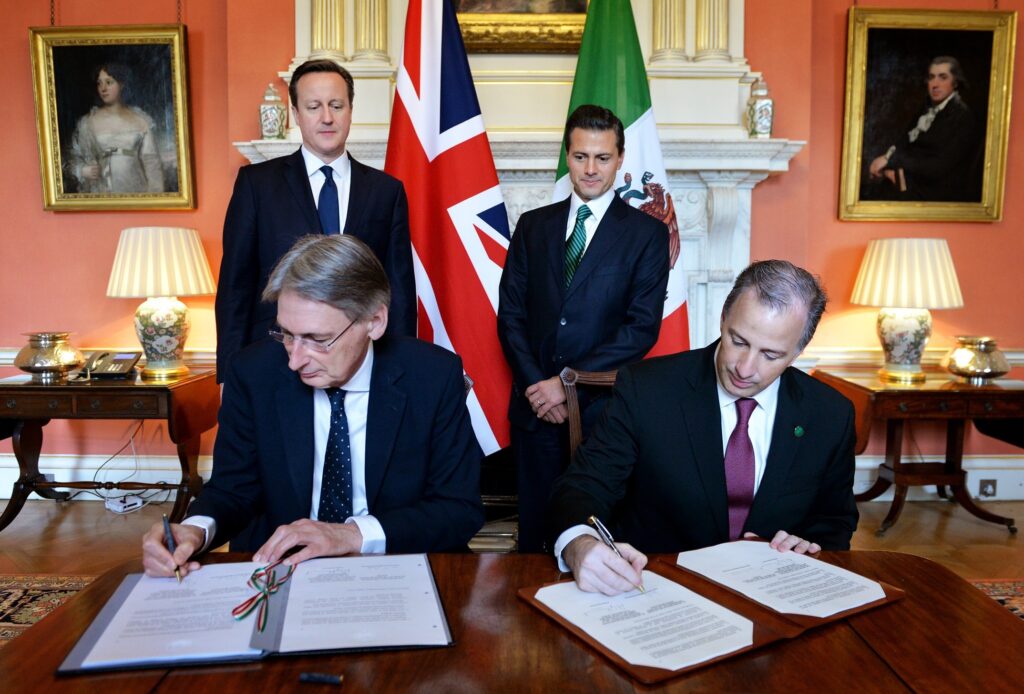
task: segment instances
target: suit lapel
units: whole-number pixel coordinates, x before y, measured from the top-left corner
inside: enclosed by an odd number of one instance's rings
[[[544,235],[544,239],[551,272],[555,280],[555,286],[560,287],[560,293],[564,293],[565,289],[564,283],[565,249],[566,244],[565,233],[568,217],[570,198],[566,199],[550,208],[550,214],[545,222],[546,229]]]
[[[282,440],[286,442],[284,446],[285,462],[291,485],[303,517],[310,517],[313,480],[313,390],[301,382],[293,372],[284,367],[278,376],[279,384],[276,390],[276,402]]]
[[[603,260],[625,235],[626,231],[622,224],[622,220],[626,214],[628,206],[615,196],[610,204],[580,262],[572,281],[565,294],[566,300],[580,286],[585,282],[587,278],[596,268],[600,267]]]
[[[796,427],[805,425],[809,419],[802,391],[797,382],[791,375],[791,367],[782,374],[775,419],[765,470],[751,509],[750,517],[755,518],[770,513],[772,504],[783,491],[791,467],[799,451],[801,438],[795,434]]]
[[[385,346],[379,342],[380,348],[375,350],[368,408],[365,459],[365,475],[367,502],[371,514],[384,479],[406,406],[406,395],[394,385],[403,374],[402,367],[389,358]]]
[[[353,234],[355,229],[361,229],[363,221],[360,213],[366,211],[370,206],[365,204],[366,199],[371,193],[367,178],[366,167],[349,155],[350,169],[349,193],[345,227],[342,233]]]
[[[306,228],[321,230],[319,217],[317,213],[316,204],[313,197],[301,150],[297,151],[285,159],[283,173],[286,183],[305,219]]]
[[[728,538],[728,507],[724,466],[724,452],[722,448],[721,424],[714,356],[718,341],[704,348],[700,359],[693,362],[690,372],[685,375],[686,387],[680,390],[679,406],[682,412],[700,481],[714,511],[713,518],[718,535],[724,538]]]

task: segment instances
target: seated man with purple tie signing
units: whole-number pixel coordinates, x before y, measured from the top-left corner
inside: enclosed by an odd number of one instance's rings
[[[762,537],[778,550],[804,553],[848,549],[859,518],[853,495],[855,427],[853,405],[834,390],[791,366],[813,335],[826,304],[826,295],[813,275],[783,260],[756,261],[741,273],[723,306],[720,340],[704,348],[641,362],[620,370],[612,398],[600,422],[554,487],[549,516],[554,551],[562,570],[572,570],[580,589],[613,595],[637,587],[648,558],[637,549],[658,553],[692,550],[742,538]],[[604,521],[619,542],[620,557],[586,524],[591,514]]]
[[[277,302],[277,326],[269,331],[269,337],[246,348],[229,366],[220,410],[212,476],[190,507],[183,524],[170,526],[177,550],[168,552],[162,524],[156,524],[143,538],[143,562],[147,575],[168,576],[178,567],[183,575],[199,566],[192,555],[231,540],[233,550],[254,551],[254,562],[272,563],[296,549],[284,562],[292,564],[318,556],[463,550],[484,521],[479,486],[480,452],[466,407],[462,363],[458,356],[434,345],[411,338],[385,336],[390,293],[384,269],[369,247],[351,235],[304,236],[285,254],[271,274],[262,298]]]

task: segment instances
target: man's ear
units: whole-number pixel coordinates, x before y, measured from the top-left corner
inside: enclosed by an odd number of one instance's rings
[[[371,340],[376,340],[381,338],[385,333],[388,322],[388,307],[382,304],[371,316],[369,320],[370,324],[368,335]]]

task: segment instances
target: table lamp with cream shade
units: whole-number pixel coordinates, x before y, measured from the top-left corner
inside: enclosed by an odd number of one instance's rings
[[[877,330],[884,351],[885,365],[881,372],[883,380],[902,382],[919,382],[926,379],[919,363],[931,333],[932,320],[928,309],[962,308],[963,301],[950,251],[945,239],[888,238],[870,241],[862,261],[851,298],[851,303],[879,307]]]
[[[215,294],[215,286],[198,233],[194,229],[155,227],[124,228],[120,237],[107,289],[107,297],[147,298],[135,312],[136,333],[145,353],[147,362],[142,374],[144,378],[166,379],[179,377],[189,372],[183,361],[184,346],[191,327],[187,308],[177,297]]]

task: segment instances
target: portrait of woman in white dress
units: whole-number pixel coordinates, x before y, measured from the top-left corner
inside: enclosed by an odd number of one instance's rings
[[[162,161],[158,148],[154,122],[150,115],[130,102],[132,78],[129,70],[124,64],[106,63],[94,69],[96,103],[76,124],[66,162],[66,173],[73,178],[80,193],[165,193],[165,178]]]

